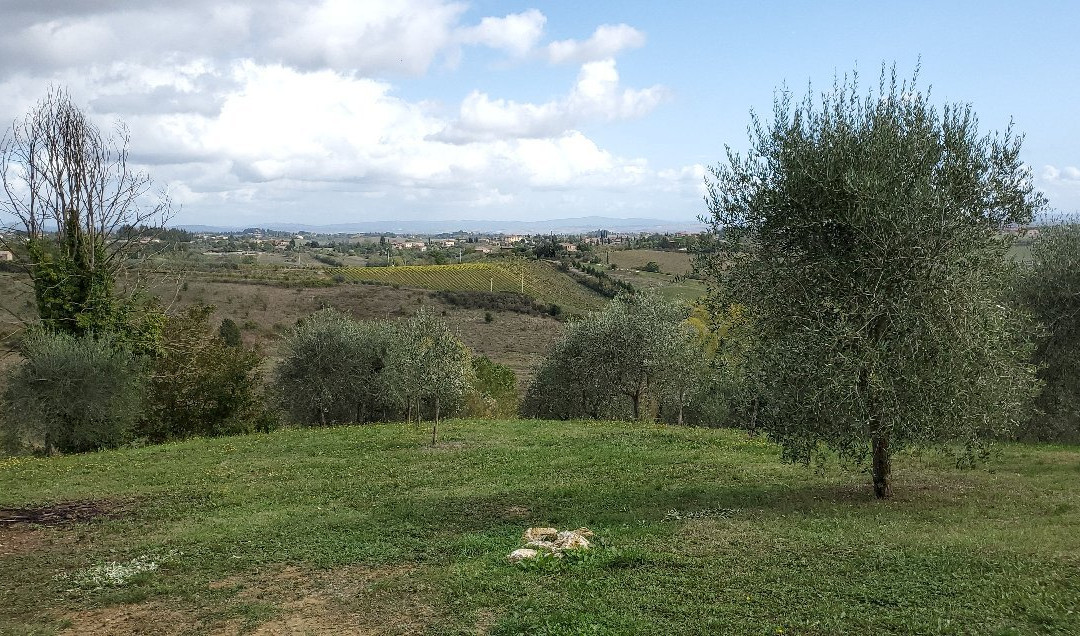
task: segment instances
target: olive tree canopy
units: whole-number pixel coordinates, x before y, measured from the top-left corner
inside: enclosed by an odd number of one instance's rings
[[[749,151],[742,155],[728,148],[725,161],[709,170],[706,201],[718,249],[701,261],[714,284],[713,299],[723,307],[740,306],[750,329],[756,425],[781,444],[787,460],[808,461],[821,443],[856,461],[871,455],[875,494],[890,497],[890,453],[906,443],[959,440],[973,447],[981,440],[1012,429],[1023,416],[1035,385],[1023,315],[1007,302],[1004,292],[1011,274],[1003,226],[1027,223],[1046,204],[1020,159],[1021,138],[1009,127],[1002,134],[981,135],[970,105],[933,106],[915,78],[901,82],[883,67],[877,91],[863,92],[856,75],[836,80],[830,91],[795,102],[786,90],[778,94],[769,123],[752,114]]]

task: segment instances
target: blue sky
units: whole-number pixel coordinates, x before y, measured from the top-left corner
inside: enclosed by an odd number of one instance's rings
[[[690,220],[702,212],[703,167],[721,160],[725,144],[744,149],[750,108],[767,114],[775,89],[784,83],[798,93],[830,86],[833,76],[857,68],[867,85],[875,83],[883,60],[908,76],[921,56],[921,85],[933,87],[933,102],[971,102],[985,132],[1004,128],[1011,119],[1026,136],[1023,157],[1055,209],[1080,211],[1079,2],[716,2],[497,2],[292,0],[75,1],[6,0],[0,7],[9,35],[0,44],[0,121],[14,121],[52,84],[62,84],[103,127],[120,118],[131,127],[133,158],[173,195],[179,223],[238,224],[298,221],[306,224],[399,219],[546,219],[593,215]]]

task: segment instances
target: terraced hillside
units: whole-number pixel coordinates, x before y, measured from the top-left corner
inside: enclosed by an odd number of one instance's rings
[[[339,274],[352,281],[384,283],[414,288],[453,291],[484,291],[525,293],[545,303],[553,303],[570,309],[589,310],[601,307],[605,299],[582,286],[547,262],[528,261],[524,262],[490,262],[455,264],[382,267],[349,267],[332,270],[332,274]]]

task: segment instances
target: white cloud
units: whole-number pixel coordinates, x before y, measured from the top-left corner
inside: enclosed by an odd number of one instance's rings
[[[451,43],[453,30],[465,9],[464,5],[433,0],[412,0],[408,2],[357,2],[353,0],[324,0],[315,6],[290,5],[282,13],[283,24],[270,39],[268,49],[286,62],[306,68],[326,67],[353,70],[363,73],[401,72],[420,75],[425,72],[439,53]]]
[[[621,89],[614,59],[583,64],[573,88],[565,98],[541,104],[524,103],[502,99],[493,99],[485,93],[474,91],[465,98],[460,107],[458,119],[438,135],[439,139],[455,143],[465,143],[511,137],[520,138],[532,138],[558,136],[589,120],[608,121],[640,117],[652,110],[668,95],[666,89],[659,85],[644,89]]]
[[[1059,168],[1052,165],[1045,165],[1040,175],[1043,180],[1049,182],[1073,182],[1080,183],[1080,168],[1073,166],[1067,166]]]
[[[486,17],[476,26],[459,29],[457,36],[463,44],[482,45],[495,49],[505,50],[515,56],[522,57],[533,50],[542,36],[546,18],[541,12],[535,9],[530,9],[522,13],[508,15],[502,18]]]
[[[644,33],[626,24],[599,26],[588,40],[580,41],[571,39],[553,42],[547,45],[547,57],[553,63],[580,63],[594,61],[613,57],[624,50],[643,46],[646,38]]]
[[[145,168],[183,204],[187,222],[228,222],[218,215],[302,219],[326,210],[378,210],[381,217],[411,212],[420,215],[457,208],[491,210],[493,216],[606,212],[648,206],[648,193],[694,193],[683,176],[656,172],[643,159],[613,155],[581,131],[585,124],[642,117],[668,95],[661,85],[642,89],[623,87],[612,55],[644,42],[643,34],[625,25],[599,27],[590,39],[543,45],[546,16],[534,9],[464,24],[465,5],[445,0],[350,1],[342,0],[212,0],[79,3],[63,11],[60,4],[26,2],[9,23],[10,37],[0,41],[0,119],[20,118],[51,84],[63,85],[105,131],[118,117],[130,126],[132,161]],[[474,89],[449,116],[439,101],[401,97],[391,81],[401,75],[422,75],[441,59],[453,60],[467,47],[485,47],[502,53],[519,65],[542,60],[582,63],[577,76],[557,99],[535,104]],[[602,193],[637,188],[633,197],[612,197]]]

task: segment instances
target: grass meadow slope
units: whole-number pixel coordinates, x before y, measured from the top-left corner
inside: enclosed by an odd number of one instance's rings
[[[896,499],[875,502],[864,472],[834,465],[816,469],[781,464],[776,446],[742,433],[622,423],[509,421],[451,421],[438,447],[425,445],[426,429],[396,425],[297,430],[52,458],[8,458],[0,463],[0,634],[94,633],[629,634],[1080,634],[1080,450],[1074,447],[1007,445],[981,469],[959,470],[943,454],[903,453],[895,460]],[[597,534],[594,548],[580,556],[513,566],[505,560],[527,526],[589,527]]]

